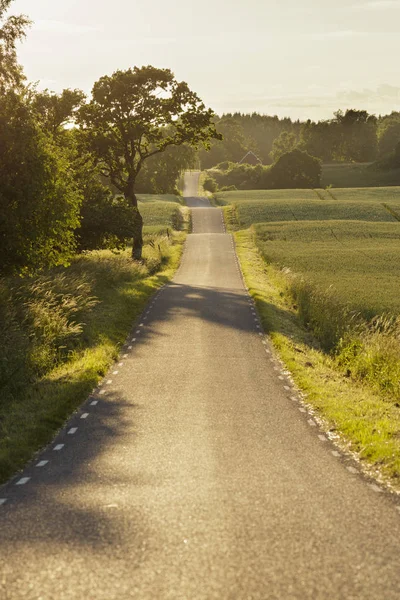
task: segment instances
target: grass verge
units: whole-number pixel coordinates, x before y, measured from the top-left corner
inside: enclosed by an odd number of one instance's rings
[[[32,321],[40,319],[40,323],[45,323],[46,337],[35,347],[30,341],[24,345],[21,340],[21,355],[27,350],[33,354],[30,358],[31,363],[35,362],[36,375],[32,378],[33,366],[28,377],[21,377],[29,365],[23,362],[18,376],[13,378],[19,382],[14,385],[12,377],[3,384],[0,405],[0,482],[4,482],[26,463],[37,451],[50,442],[56,432],[75,409],[84,401],[117,358],[129,330],[153,293],[171,279],[179,263],[186,234],[181,232],[168,236],[153,238],[144,248],[144,264],[137,264],[130,260],[129,251],[119,254],[106,251],[92,252],[81,256],[67,269],[59,269],[47,275],[39,287],[36,300],[32,305],[31,285],[25,293],[29,303],[24,302],[24,309]],[[64,294],[54,290],[53,281],[59,282],[68,289],[84,281],[84,293],[90,295],[91,301],[80,314],[63,305]],[[63,357],[41,355],[49,335],[49,324],[56,330],[52,338],[58,352],[63,352]],[[38,376],[38,366],[50,360],[55,361],[57,366]],[[16,341],[17,335],[23,338],[24,330],[6,331]],[[70,346],[60,345],[61,338]],[[37,336],[39,329],[37,325],[33,330]],[[75,320],[84,317],[84,323]],[[75,298],[71,294],[70,305]],[[64,328],[60,334],[60,322]],[[18,365],[18,355],[14,361]],[[58,319],[55,323],[55,313]]]
[[[338,370],[336,360],[321,350],[318,342],[302,324],[287,292],[287,281],[283,273],[265,262],[256,247],[251,229],[235,233],[237,252],[247,286],[256,303],[265,330],[269,334],[278,353],[290,371],[295,383],[305,396],[306,402],[316,410],[322,419],[322,425],[331,435],[337,435],[338,444],[344,449],[357,455],[366,471],[388,484],[393,489],[400,491],[400,404],[388,400],[385,395],[376,393],[372,389],[345,376]]]

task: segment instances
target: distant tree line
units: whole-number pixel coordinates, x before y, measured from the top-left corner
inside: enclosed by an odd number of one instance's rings
[[[400,112],[393,112],[389,115],[376,117],[363,110],[349,109],[345,111],[337,111],[332,119],[315,122],[310,120],[303,122],[286,118],[281,119],[276,116],[261,115],[257,113],[247,114],[238,113],[221,115],[216,122],[218,130],[223,134],[223,141],[213,141],[209,152],[201,150],[199,154],[202,168],[207,169],[226,161],[239,162],[249,150],[255,153],[264,165],[272,164],[282,155],[296,148],[320,159],[325,163],[336,162],[373,162],[395,152],[396,147],[400,142]]]

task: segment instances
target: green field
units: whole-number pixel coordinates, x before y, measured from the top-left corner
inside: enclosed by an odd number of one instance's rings
[[[183,216],[180,208],[183,203],[182,197],[171,195],[156,195],[144,194],[138,196],[139,206],[139,210],[142,215],[144,224],[144,233],[149,234],[160,233],[168,229],[183,230]]]
[[[337,187],[344,188],[376,186],[384,187],[385,186],[400,186],[400,169],[386,170],[381,170],[374,168],[374,166],[368,163],[362,164],[339,164],[323,164],[322,169],[322,186],[325,187],[332,185],[335,189]]]
[[[233,229],[246,229],[253,225],[257,244],[266,259],[279,267],[286,267],[302,275],[322,290],[332,287],[338,300],[369,317],[382,312],[400,313],[400,262],[398,258],[400,247],[400,187],[324,190],[296,190],[225,192],[217,196],[218,201],[226,205],[231,205],[227,210],[227,216]]]
[[[260,223],[255,226],[257,244],[266,260],[282,268],[287,267],[297,273],[301,273],[324,290],[329,289],[342,304],[350,304],[352,309],[361,312],[367,319],[383,312],[400,313],[400,266],[399,261],[400,239],[400,222],[376,222],[345,220]]]
[[[235,231],[236,244],[247,286],[255,300],[264,326],[298,386],[306,395],[307,400],[325,419],[327,427],[346,437],[346,444],[392,479],[397,488],[400,476],[399,417],[400,375],[400,187],[371,188],[226,192],[218,195],[215,201],[225,206],[225,217],[228,227]]]

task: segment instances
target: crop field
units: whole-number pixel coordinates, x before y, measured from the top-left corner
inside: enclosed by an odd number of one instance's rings
[[[183,220],[180,208],[182,201],[181,197],[170,195],[138,195],[139,205],[139,209],[142,215],[144,223],[144,233],[158,233],[168,228],[178,230],[182,230]]]
[[[335,188],[338,187],[345,188],[373,186],[398,186],[400,182],[400,169],[386,170],[379,170],[372,167],[369,163],[359,164],[338,164],[322,164],[322,185],[325,187],[331,185]]]
[[[288,268],[303,275],[324,290],[330,288],[331,293],[343,304],[349,304],[353,310],[359,311],[368,319],[381,312],[400,313],[400,266],[399,261],[400,239],[400,222],[339,221],[316,221],[262,223],[255,226],[257,244],[266,260],[282,268]]]
[[[278,190],[239,192],[225,192],[217,195],[217,201],[224,204],[233,204],[235,217],[237,228],[244,229],[255,223],[281,221],[355,220],[364,221],[400,221],[400,188],[387,188],[316,190]]]
[[[257,244],[267,261],[302,275],[320,289],[327,290],[339,301],[369,318],[383,312],[400,313],[400,188],[396,187],[316,190],[282,190],[229,192],[218,194],[217,201],[232,205],[230,211],[231,223],[234,229],[246,229],[254,224]]]

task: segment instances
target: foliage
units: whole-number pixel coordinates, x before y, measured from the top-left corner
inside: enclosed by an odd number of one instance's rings
[[[234,186],[238,189],[247,189],[251,190],[264,189],[305,188],[320,186],[321,168],[321,164],[319,160],[310,156],[305,152],[296,149],[280,156],[276,163],[270,166],[227,163],[223,163],[219,166],[226,167],[224,170],[213,170],[209,172],[215,180],[220,188]]]
[[[1,272],[32,270],[43,267],[67,263],[74,251],[74,231],[79,225],[79,208],[81,197],[73,178],[67,155],[64,151],[54,144],[53,140],[41,130],[24,95],[9,91],[0,97],[0,247],[1,259],[0,268]]]
[[[80,211],[81,226],[76,232],[76,236],[79,250],[115,249],[120,250],[124,249],[131,234],[133,226],[132,219],[132,211],[123,196],[114,195],[110,189],[101,183],[95,171],[94,174],[89,174],[81,180],[81,188],[83,199]]]
[[[178,264],[182,247],[183,233],[175,236],[151,236],[145,246],[143,263],[131,262],[128,252],[117,254],[107,251],[91,252],[77,258],[68,269],[60,268],[37,277],[15,281],[9,279],[0,281],[0,327],[3,343],[0,353],[0,481],[4,482],[30,459],[35,452],[47,444],[69,416],[88,396],[116,358],[134,320],[141,314],[148,299],[160,286],[171,278]]]
[[[192,168],[194,164],[196,152],[194,148],[186,144],[178,146],[169,146],[163,153],[157,154],[149,158],[143,165],[137,179],[136,193],[167,194],[175,194],[177,191],[177,182],[182,172]]]
[[[378,131],[379,155],[381,158],[393,152],[400,141],[400,112],[393,112],[392,114],[384,117],[381,120],[378,127]]]
[[[312,157],[306,152],[295,149],[280,156],[276,162],[271,167],[269,172],[270,180],[270,187],[278,189],[289,188],[315,188],[320,187],[321,173],[321,163],[319,159]]]
[[[22,69],[17,60],[16,45],[17,41],[22,40],[25,36],[25,30],[30,24],[29,19],[24,15],[6,17],[6,14],[13,0],[0,0],[0,92],[2,94],[11,89],[17,89],[21,90],[22,85],[25,80]]]
[[[210,152],[200,151],[201,167],[210,169],[222,162],[239,162],[247,151],[252,150],[265,165],[277,160],[281,155],[296,148],[307,151],[310,155],[319,158],[325,162],[341,161],[352,162],[371,162],[376,159],[378,148],[378,137],[385,128],[385,117],[378,118],[362,110],[348,109],[344,112],[338,110],[332,119],[320,121],[316,123],[310,120],[303,122],[254,113],[250,114],[235,113],[222,115],[216,122],[224,137],[222,141],[212,143]],[[389,135],[391,145],[390,150],[394,149],[393,138],[397,133],[393,130]],[[393,113],[393,119],[397,119],[397,113]]]
[[[338,147],[335,151],[336,159],[347,161],[366,162],[374,160],[377,154],[377,118],[364,110],[359,110],[349,109],[344,113],[340,110],[335,113],[336,123],[338,127],[339,135]]]
[[[239,162],[248,151],[254,147],[246,138],[240,123],[230,116],[226,116],[221,119],[215,119],[218,130],[222,136],[222,139],[213,141],[209,149],[200,149],[199,156],[202,169],[207,169],[218,163],[229,160],[235,162]]]
[[[79,109],[79,122],[85,133],[84,138],[88,152],[92,154],[103,174],[123,194],[132,208],[133,222],[133,257],[140,260],[143,246],[142,234],[143,222],[137,204],[136,192],[137,178],[142,168],[144,161],[155,155],[163,152],[170,146],[178,146],[186,143],[193,146],[203,144],[207,145],[211,138],[220,138],[212,121],[214,115],[211,110],[206,108],[197,95],[191,91],[185,82],[178,82],[169,69],[158,69],[150,66],[115,72],[112,76],[103,76],[93,87],[91,101]]]
[[[272,161],[275,162],[284,154],[292,151],[296,147],[297,143],[297,138],[295,134],[291,132],[286,131],[282,131],[280,135],[274,140],[271,153],[270,154]]]
[[[59,136],[66,132],[64,130],[67,125],[72,125],[75,121],[76,112],[83,103],[85,98],[84,93],[80,90],[64,89],[61,94],[56,94],[46,90],[42,92],[34,92],[32,99],[32,108],[39,117],[42,127],[48,132],[54,136]]]
[[[216,192],[218,187],[217,183],[214,177],[208,175],[204,180],[203,185],[204,190],[209,192],[212,193]]]

